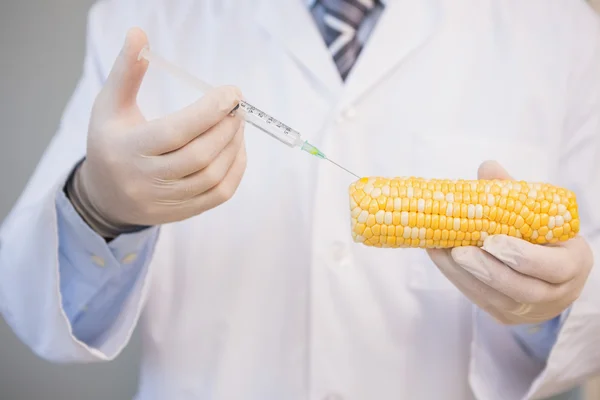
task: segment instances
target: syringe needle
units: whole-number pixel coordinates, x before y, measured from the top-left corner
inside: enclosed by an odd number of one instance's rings
[[[357,175],[353,173],[347,169],[338,164],[330,159],[326,157],[325,159],[332,163],[333,164],[347,172],[352,175],[359,179],[361,178]]]

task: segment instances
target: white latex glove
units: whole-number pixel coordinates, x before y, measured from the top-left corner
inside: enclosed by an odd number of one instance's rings
[[[507,325],[544,322],[558,316],[572,304],[579,296],[592,267],[593,257],[590,247],[582,237],[576,237],[566,242],[553,245],[539,245],[530,243],[524,240],[503,235],[493,235],[486,238],[482,248],[472,247],[461,247],[450,249],[428,249],[429,256],[445,276],[466,296],[475,304],[500,322]],[[508,173],[496,162],[484,162],[478,170],[478,179],[510,179]]]
[[[199,214],[223,203],[232,197],[242,178],[246,165],[246,155],[243,140],[244,120],[229,115],[241,98],[240,90],[233,87],[216,88],[185,108],[159,119],[147,121],[138,108],[136,98],[148,65],[146,59],[138,60],[138,55],[147,42],[145,32],[133,28],[128,33],[123,47],[102,90],[95,101],[89,127],[86,159],[77,173],[81,190],[94,209],[94,213],[99,214],[113,226],[148,226],[177,221]]]

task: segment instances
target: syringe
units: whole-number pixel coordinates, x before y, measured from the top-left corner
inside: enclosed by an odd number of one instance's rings
[[[328,161],[359,179],[360,177],[330,159],[316,147],[303,138],[299,132],[244,100],[240,100],[240,103],[232,111],[232,113],[241,113],[243,118],[252,125],[290,147],[297,148],[317,157]],[[204,93],[213,88],[211,85],[196,77],[178,66],[171,63],[146,47],[139,53],[138,60],[145,59],[153,65],[160,68],[187,83],[195,87]]]

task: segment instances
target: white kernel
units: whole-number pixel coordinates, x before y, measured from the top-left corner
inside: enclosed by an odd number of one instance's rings
[[[472,182],[471,185],[471,189],[472,191],[476,191],[477,189],[477,182]]]
[[[447,193],[445,198],[447,202],[453,202],[454,200],[454,194],[452,193]]]
[[[400,222],[402,226],[407,226],[409,222],[409,216],[408,212],[404,211],[402,212],[401,213],[401,220]]]
[[[366,223],[367,219],[367,218],[369,214],[367,210],[362,210],[362,211],[358,217],[358,222],[361,223]]]
[[[477,204],[475,207],[475,218],[480,219],[483,217],[483,207],[481,204]]]
[[[390,195],[390,186],[386,185],[381,188],[381,190],[383,195],[388,196]]]
[[[357,202],[355,201],[353,197],[351,197],[350,200],[350,205],[351,209],[353,209],[358,206]]]
[[[384,221],[385,224],[387,225],[391,225],[393,220],[393,216],[392,212],[385,212]]]
[[[403,233],[403,238],[407,239],[410,238],[411,234],[412,231],[410,227],[405,227]]]
[[[488,184],[486,184],[484,190],[484,192],[487,193],[485,194],[490,193],[492,185]]]
[[[512,188],[518,192],[519,192],[523,189],[522,188],[521,184],[517,183],[516,182],[513,186],[512,184]]]
[[[435,200],[440,201],[444,199],[444,196],[442,192],[436,191],[435,191],[433,195],[433,200]]]
[[[401,209],[401,199],[397,197],[394,200],[394,211],[400,211]]]
[[[564,215],[567,210],[566,206],[563,204],[559,204],[557,208],[559,216],[560,215]]]
[[[489,193],[488,192],[488,196],[487,205],[490,206],[490,207],[495,205],[495,198],[493,194]]]
[[[564,217],[562,216],[556,216],[555,219],[555,225],[556,227],[560,227],[564,225]]]
[[[508,195],[509,193],[509,189],[506,187],[502,187],[501,190],[500,195],[504,197]]]
[[[488,237],[488,232],[481,232],[480,235],[480,240],[483,241]]]
[[[553,238],[553,234],[552,231],[549,231],[545,236],[546,240],[549,241]]]
[[[425,247],[426,243],[426,240],[422,239],[424,240],[420,240],[419,245],[421,247]]]
[[[365,241],[367,239],[361,235],[355,235],[357,236],[353,239],[357,242],[361,243]]]
[[[539,191],[540,190],[542,189],[542,184],[540,183],[536,183],[532,185],[534,189]]]
[[[419,230],[419,239],[423,240],[424,239],[426,238],[426,228],[422,227]]]
[[[454,218],[453,223],[453,228],[455,231],[459,231],[460,229],[461,222],[460,218]]]
[[[558,204],[560,204],[560,197],[559,195],[555,193],[553,196],[553,203]]]
[[[475,217],[475,207],[473,204],[469,204],[467,207],[467,218],[472,219]]]
[[[411,230],[411,239],[417,239],[419,235],[419,228],[415,227],[414,226]]]
[[[528,198],[536,199],[537,197],[537,191],[535,189],[531,189],[533,190],[530,190],[528,194]]]
[[[379,224],[383,224],[384,218],[384,214],[386,213],[382,210],[379,210],[375,215],[375,219],[378,225]]]
[[[516,230],[516,234],[515,234],[517,238],[522,238],[522,234],[520,230]]]
[[[554,216],[550,216],[548,222],[548,229],[554,229],[555,225],[555,218]]]
[[[447,206],[446,215],[447,217],[451,217],[453,214],[453,207],[452,203],[448,203]]]
[[[353,218],[357,218],[360,214],[362,211],[360,207],[354,207],[351,213],[351,217]]]
[[[363,189],[366,194],[370,194],[373,190],[374,189],[374,185],[370,182],[368,182],[364,187]]]
[[[572,218],[570,211],[567,210],[564,214],[564,220],[565,222],[569,222],[573,219]]]
[[[377,197],[381,196],[382,192],[380,188],[374,188],[371,192],[370,196],[373,198],[379,198]]]
[[[534,240],[538,238],[539,234],[537,230],[533,230],[532,234],[531,235],[531,239]]]
[[[425,204],[425,200],[423,199],[419,199],[417,203],[417,211],[420,212],[424,212]]]
[[[414,188],[412,186],[408,186],[410,187],[407,187],[407,195],[406,193],[407,198],[412,198],[414,195]]]

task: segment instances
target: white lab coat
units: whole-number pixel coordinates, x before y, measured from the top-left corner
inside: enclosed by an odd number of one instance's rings
[[[371,249],[351,242],[347,188],[353,177],[323,161],[284,146],[250,126],[247,130],[248,168],[238,192],[227,204],[190,220],[162,227],[147,276],[139,281],[116,324],[98,348],[90,348],[73,337],[59,299],[55,198],[72,166],[84,155],[89,109],[119,50],[127,28],[136,25],[148,32],[151,48],[214,84],[239,84],[246,98],[293,126],[333,159],[361,175],[415,175],[431,177],[474,178],[480,162],[496,158],[516,179],[550,181],[577,191],[584,233],[598,252],[600,248],[600,153],[599,24],[583,1],[392,0],[344,86],[302,0],[176,0],[117,0],[99,3],[91,11],[84,73],[55,137],[2,231],[0,297],[5,317],[22,340],[43,358],[64,362],[109,361],[119,354],[139,323],[144,342],[139,399],[300,400],[474,399],[501,400],[539,397],[559,392],[600,371],[600,280],[596,271],[566,320],[547,364],[539,366],[520,349],[509,330],[479,312],[444,278],[421,250]],[[199,94],[151,66],[139,95],[139,105],[148,118],[158,117],[193,102]]]

